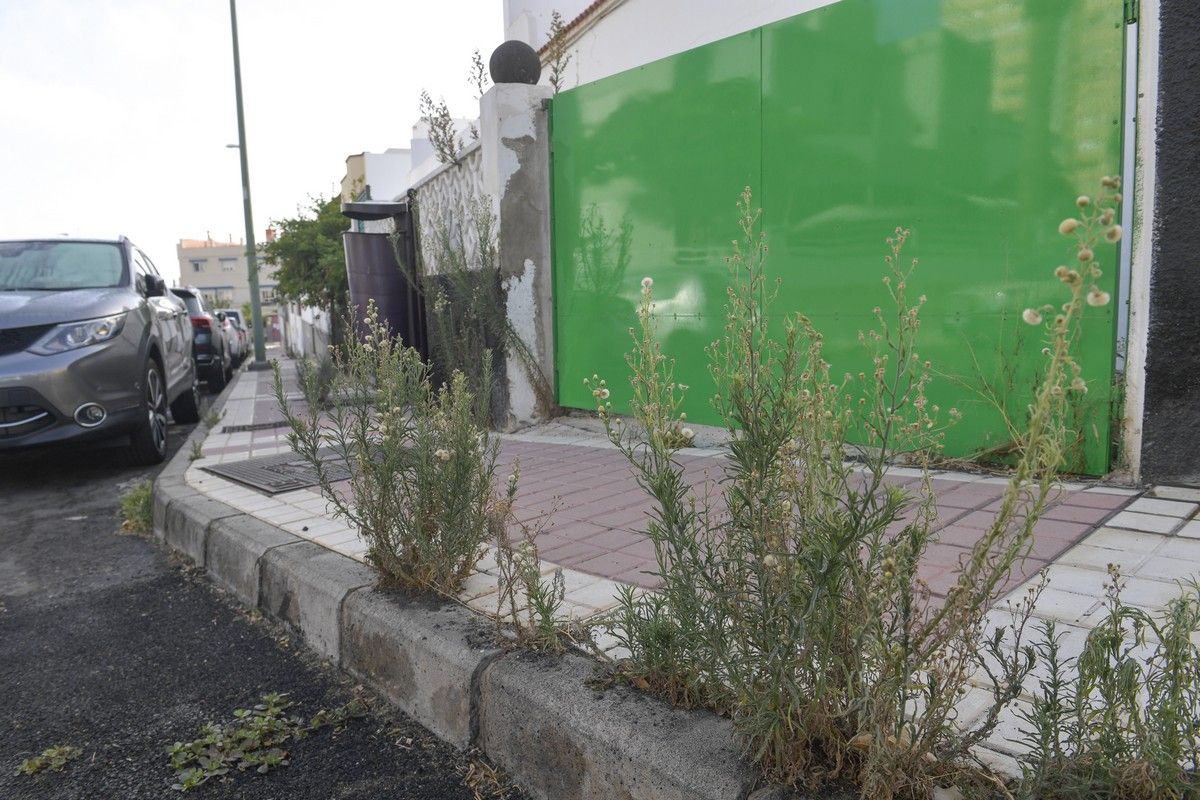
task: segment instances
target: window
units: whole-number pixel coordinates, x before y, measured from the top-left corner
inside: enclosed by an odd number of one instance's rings
[[[237,265],[237,258],[220,258],[219,261],[223,272],[233,272]]]
[[[204,266],[206,262],[206,259],[195,259],[190,261],[191,266],[194,273],[200,273],[204,271]]]
[[[261,290],[261,302],[265,304],[273,304],[277,303],[277,300],[275,287],[263,287]]]

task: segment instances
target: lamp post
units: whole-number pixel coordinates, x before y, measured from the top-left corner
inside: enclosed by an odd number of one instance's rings
[[[257,258],[253,224],[243,106],[236,10],[236,0],[230,0],[230,5],[237,118],[239,141],[238,147],[240,159],[244,212],[247,266],[251,302],[255,360],[250,369],[266,369],[262,313],[258,277]]]

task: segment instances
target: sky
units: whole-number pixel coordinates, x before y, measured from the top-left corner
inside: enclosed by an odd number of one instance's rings
[[[0,0],[0,186],[0,239],[63,234],[111,237],[126,234],[148,254],[170,283],[179,274],[175,246],[180,238],[244,238],[238,151],[225,145],[238,142],[228,0]],[[313,196],[334,194],[349,154],[408,146],[422,88],[445,98],[454,116],[475,117],[479,109],[468,75],[472,52],[478,47],[485,60],[502,38],[502,0],[239,0],[237,8],[255,236],[260,240],[271,219],[294,216]]]

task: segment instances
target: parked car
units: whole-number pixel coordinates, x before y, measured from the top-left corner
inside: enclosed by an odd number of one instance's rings
[[[168,410],[178,423],[198,422],[200,403],[186,307],[167,292],[165,282],[148,257],[124,237],[112,240],[61,238],[0,241],[0,451],[67,442],[128,437],[128,459],[141,465],[161,462],[167,454]]]
[[[191,321],[194,343],[194,356],[197,372],[206,383],[210,391],[217,392],[222,391],[232,374],[232,350],[224,326],[224,320],[206,308],[200,291],[194,287],[179,287],[169,290],[185,304]]]
[[[237,332],[237,345],[234,363],[236,367],[243,362],[249,353],[251,347],[249,334],[239,310],[226,308],[218,309],[218,313],[223,314],[226,322],[230,324]]]

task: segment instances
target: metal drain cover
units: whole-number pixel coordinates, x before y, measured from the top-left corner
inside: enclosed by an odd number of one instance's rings
[[[318,485],[316,470],[305,460],[294,454],[289,453],[207,466],[201,469],[210,473],[268,494],[275,494]],[[348,478],[350,474],[332,449],[326,448],[319,452],[331,480],[336,481]]]
[[[276,429],[288,427],[289,423],[285,420],[239,425],[231,425],[223,426],[220,433],[225,434],[241,432],[247,432]]]

